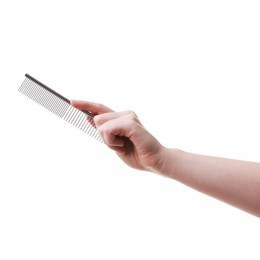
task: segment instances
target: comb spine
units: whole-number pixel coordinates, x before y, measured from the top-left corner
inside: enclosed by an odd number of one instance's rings
[[[70,104],[70,100],[66,98],[52,89],[47,86],[41,82],[30,75],[26,73],[25,76],[26,77],[28,78],[37,84],[41,86],[48,91],[52,93],[63,100],[69,104]],[[94,118],[95,115],[88,111],[82,110],[80,110],[89,116],[93,118]]]
[[[33,81],[37,84],[41,86],[45,89],[57,96],[66,102],[70,104],[70,100],[69,100],[55,91],[39,81],[28,74],[26,72],[25,77],[26,77]]]

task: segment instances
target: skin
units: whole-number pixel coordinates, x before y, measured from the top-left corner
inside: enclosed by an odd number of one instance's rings
[[[182,183],[199,191],[245,211],[254,215],[260,218],[260,163],[236,160],[216,157],[194,154],[175,149],[171,149],[163,146],[152,134],[147,131],[141,123],[136,114],[132,111],[115,112],[104,105],[86,101],[72,100],[71,105],[82,110],[87,110],[95,115],[94,120],[96,127],[100,133],[108,147],[115,151],[122,160],[128,165],[136,169],[154,172],[174,179]]]

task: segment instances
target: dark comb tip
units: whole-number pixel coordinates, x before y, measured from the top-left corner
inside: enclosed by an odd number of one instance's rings
[[[60,98],[66,102],[70,104],[70,101],[66,98],[55,91],[44,84],[33,77],[26,73],[25,76],[34,82],[47,90]]]

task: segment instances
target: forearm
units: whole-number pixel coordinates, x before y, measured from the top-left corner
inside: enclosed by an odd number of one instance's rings
[[[158,172],[189,186],[199,191],[209,195],[260,217],[260,164],[258,163],[234,160],[208,156],[193,154],[174,149],[168,149],[164,148],[163,153]]]

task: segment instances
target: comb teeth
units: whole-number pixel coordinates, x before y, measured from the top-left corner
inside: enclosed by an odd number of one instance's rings
[[[93,119],[94,115],[93,115],[87,111],[82,111],[70,105],[70,101],[58,93],[53,90],[32,77],[26,73],[26,77],[22,84],[18,90],[20,92],[44,107],[50,111],[63,119],[91,136],[97,140],[103,142],[103,140],[95,127],[94,121]]]

